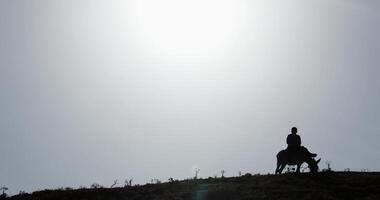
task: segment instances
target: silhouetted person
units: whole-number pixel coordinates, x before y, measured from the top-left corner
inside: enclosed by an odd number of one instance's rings
[[[301,145],[301,139],[299,135],[297,135],[297,129],[296,127],[292,127],[291,132],[292,133],[288,135],[287,138],[288,149],[298,149]]]
[[[288,153],[293,154],[298,151],[303,150],[304,150],[309,153],[311,157],[316,157],[317,155],[317,154],[309,152],[306,147],[301,146],[301,139],[299,135],[297,135],[298,130],[297,129],[296,127],[292,127],[291,132],[292,133],[287,136],[287,142],[288,146],[287,149]]]

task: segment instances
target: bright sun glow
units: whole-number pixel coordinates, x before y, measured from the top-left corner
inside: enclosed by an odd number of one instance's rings
[[[163,54],[187,56],[202,55],[228,47],[241,26],[242,22],[241,18],[243,11],[243,7],[239,1],[225,0],[155,0],[145,0],[141,1],[137,1],[133,4],[135,27],[141,39],[147,47]]]

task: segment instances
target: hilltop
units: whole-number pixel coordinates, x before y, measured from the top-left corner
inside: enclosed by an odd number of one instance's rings
[[[324,172],[315,174],[294,174],[272,175],[247,175],[239,177],[223,178],[215,178],[175,181],[157,184],[148,184],[140,186],[131,186],[116,188],[80,189],[56,190],[47,190],[34,192],[30,194],[24,194],[12,196],[6,199],[13,200],[91,200],[149,200],[147,199],[164,200],[228,200],[259,199],[263,200],[270,199],[279,199],[283,200],[298,199],[334,200],[338,199],[351,200],[376,200],[380,199],[380,173],[376,172],[371,173],[357,172]]]

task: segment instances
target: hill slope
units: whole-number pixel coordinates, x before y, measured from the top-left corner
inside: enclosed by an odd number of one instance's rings
[[[248,176],[228,178],[215,178],[192,180],[176,181],[168,183],[156,184],[149,184],[141,186],[118,188],[90,189],[64,190],[47,190],[26,194],[13,196],[6,199],[13,200],[30,200],[34,199],[43,200],[117,200],[145,200],[149,199],[176,200],[186,199],[191,200],[228,200],[232,199],[236,200],[245,199],[279,199],[283,200],[294,199],[327,199],[332,200],[339,199],[352,200],[356,199],[371,200],[380,199],[380,173],[337,172],[328,172],[330,173],[307,174],[262,175],[260,176]]]

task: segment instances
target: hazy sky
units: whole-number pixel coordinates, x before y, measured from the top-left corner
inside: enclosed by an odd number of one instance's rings
[[[178,179],[193,177],[193,168],[200,168],[200,177],[214,176],[224,169],[227,176],[236,176],[238,172],[263,173],[274,172],[276,153],[287,146],[285,140],[291,126],[297,126],[304,145],[322,158],[321,168],[325,168],[325,160],[331,160],[333,169],[342,170],[346,168],[380,170],[380,127],[380,0],[322,0],[314,1],[292,0],[281,1],[223,0],[80,0],[0,0],[0,184],[10,188],[11,193],[47,188],[88,186],[95,182],[105,186],[111,185],[116,178],[122,183],[123,179],[133,177],[135,183],[147,183],[154,177],[164,181],[171,177]]]

